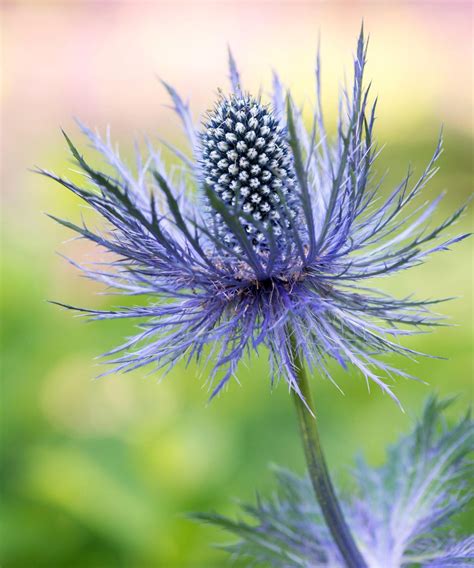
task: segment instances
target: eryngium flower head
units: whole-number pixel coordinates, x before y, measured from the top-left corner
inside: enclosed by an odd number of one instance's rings
[[[221,99],[196,130],[188,108],[172,87],[166,85],[192,145],[192,158],[173,148],[183,167],[167,172],[159,153],[148,144],[148,158],[138,158],[136,173],[130,171],[109,142],[82,126],[84,132],[116,173],[111,176],[92,168],[66,136],[72,155],[91,183],[88,188],[41,170],[83,199],[109,222],[105,235],[66,221],[59,221],[112,254],[108,269],[85,268],[86,274],[125,294],[146,296],[143,304],[84,312],[97,319],[132,318],[141,320],[140,333],[109,354],[117,369],[127,371],[146,365],[171,368],[178,360],[206,359],[212,363],[211,380],[220,375],[212,390],[215,395],[232,376],[244,355],[265,345],[269,351],[272,379],[282,375],[299,395],[290,349],[295,346],[309,365],[330,378],[327,363],[332,358],[345,367],[351,364],[393,396],[377,369],[389,374],[393,369],[377,357],[386,353],[413,354],[396,339],[433,323],[428,301],[392,297],[368,287],[364,282],[374,277],[390,275],[422,263],[431,252],[445,249],[466,235],[442,241],[437,239],[462,213],[463,207],[442,223],[427,229],[427,223],[441,199],[412,208],[425,185],[436,171],[435,163],[441,152],[441,141],[423,174],[413,182],[411,172],[387,195],[371,173],[377,152],[373,137],[375,105],[369,106],[368,90],[362,86],[367,45],[361,32],[355,57],[353,90],[343,93],[337,138],[331,143],[324,129],[319,96],[319,55],[316,70],[318,100],[310,133],[306,130],[300,113],[276,76],[271,104],[264,106],[259,99],[243,93],[235,63],[230,56],[232,94]]]
[[[233,95],[229,98],[222,98],[214,111],[210,113],[201,136],[202,169],[203,181],[236,216],[248,235],[249,240],[256,252],[268,251],[270,246],[264,232],[270,231],[282,246],[281,236],[298,214],[298,203],[295,189],[296,183],[291,154],[286,135],[272,111],[250,96]],[[235,251],[242,252],[242,248],[220,213],[216,213],[209,204],[210,221],[214,226],[214,231],[228,245],[232,245]],[[282,215],[281,208],[282,201],[287,205],[287,209]],[[255,222],[260,222],[265,231],[257,229]]]

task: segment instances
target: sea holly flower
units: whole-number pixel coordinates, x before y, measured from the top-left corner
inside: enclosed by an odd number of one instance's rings
[[[332,358],[345,368],[353,367],[397,400],[383,376],[392,373],[408,376],[379,358],[386,353],[416,354],[399,343],[399,337],[438,323],[428,309],[433,301],[393,297],[368,286],[366,281],[379,276],[388,276],[422,263],[431,253],[445,249],[468,235],[440,238],[463,212],[464,206],[439,225],[427,226],[442,196],[426,203],[415,205],[422,189],[434,174],[442,146],[439,140],[429,164],[416,181],[411,172],[387,195],[372,173],[377,150],[373,135],[376,103],[369,104],[369,89],[362,86],[367,47],[362,31],[357,44],[352,92],[342,92],[340,118],[335,141],[326,135],[321,108],[319,55],[316,68],[317,102],[310,131],[306,130],[300,111],[275,74],[272,98],[269,103],[243,90],[234,59],[230,56],[231,94],[221,93],[213,110],[195,127],[188,107],[170,85],[166,86],[189,139],[193,156],[171,147],[181,162],[181,168],[168,171],[159,153],[148,143],[148,156],[138,159],[135,173],[128,168],[110,142],[83,126],[83,131],[114,172],[111,176],[91,166],[66,134],[69,149],[88,181],[81,185],[44,170],[39,171],[75,193],[105,218],[109,226],[104,233],[93,232],[88,226],[57,220],[113,255],[106,268],[84,267],[85,274],[126,295],[145,296],[145,302],[107,310],[80,310],[95,319],[138,318],[140,333],[106,355],[118,371],[129,371],[149,364],[153,369],[170,368],[178,361],[204,360],[213,366],[209,374],[214,397],[236,372],[242,357],[267,346],[273,380],[284,376],[295,399],[311,480],[328,529],[341,557],[349,567],[363,568],[367,565],[349,529],[330,480],[317,432],[305,366],[332,380],[327,364]]]
[[[398,337],[412,333],[437,321],[427,310],[433,301],[393,297],[369,287],[364,282],[375,277],[391,275],[421,263],[433,252],[444,250],[467,235],[439,241],[439,237],[460,217],[463,207],[439,225],[426,228],[442,196],[410,208],[434,173],[441,150],[440,140],[429,164],[416,181],[411,172],[387,195],[373,176],[372,167],[378,152],[373,137],[375,103],[369,108],[369,91],[362,86],[367,47],[361,33],[354,65],[353,93],[343,92],[337,138],[331,143],[325,131],[319,101],[310,132],[305,129],[301,115],[275,75],[271,104],[243,93],[235,64],[231,56],[232,94],[222,96],[200,126],[195,128],[188,108],[171,86],[167,86],[194,151],[192,159],[177,150],[183,166],[175,172],[167,171],[159,153],[149,145],[147,158],[138,158],[136,173],[131,172],[110,143],[84,126],[82,130],[115,173],[108,176],[90,165],[66,135],[70,150],[89,182],[86,188],[45,170],[40,171],[82,198],[108,221],[109,230],[99,234],[85,226],[57,220],[114,255],[107,270],[85,267],[85,274],[126,294],[146,296],[146,303],[107,310],[83,310],[96,319],[139,318],[141,332],[109,354],[116,370],[127,371],[146,365],[169,368],[181,360],[202,359],[205,352],[213,367],[210,380],[223,371],[211,394],[216,395],[234,374],[243,355],[267,345],[274,379],[283,375],[292,390],[300,393],[291,358],[289,328],[298,351],[310,368],[331,379],[326,363],[333,358],[345,368],[353,366],[391,395],[395,396],[378,372],[403,374],[377,357],[390,352],[412,355],[413,351],[399,344]],[[320,70],[319,57],[316,72],[318,96]]]
[[[370,467],[363,459],[359,460],[353,472],[356,489],[352,496],[346,496],[343,503],[344,511],[369,568],[448,567],[468,567],[474,564],[474,537],[454,530],[455,517],[472,498],[472,492],[469,487],[473,472],[471,457],[473,438],[472,420],[468,414],[448,428],[444,415],[446,409],[453,401],[430,397],[427,401],[421,418],[408,435],[403,436],[388,450],[385,463],[377,468]],[[328,567],[337,568],[344,565],[340,552],[332,540],[312,491],[311,482],[307,476],[300,477],[284,469],[276,468],[277,493],[271,497],[258,495],[255,504],[240,504],[241,518],[236,520],[218,514],[200,513],[192,517],[220,528],[238,539],[231,544],[222,546],[234,559],[244,559],[251,565],[271,566],[275,568],[299,567],[304,568]]]

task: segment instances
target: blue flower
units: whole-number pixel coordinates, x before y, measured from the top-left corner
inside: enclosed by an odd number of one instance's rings
[[[142,304],[107,310],[81,310],[96,319],[132,318],[140,321],[138,334],[108,355],[117,370],[128,371],[148,364],[155,369],[172,367],[177,361],[204,360],[211,362],[212,397],[233,377],[244,354],[268,347],[272,380],[284,375],[293,391],[300,394],[291,355],[292,343],[309,366],[331,379],[327,364],[333,358],[344,367],[353,366],[395,398],[382,376],[393,372],[406,376],[378,358],[392,352],[411,355],[415,352],[399,344],[399,336],[414,333],[438,321],[428,310],[433,301],[393,297],[370,287],[364,282],[375,277],[387,276],[422,263],[431,253],[444,250],[467,235],[442,240],[438,239],[462,214],[464,206],[435,228],[426,228],[442,196],[412,208],[427,182],[436,172],[436,162],[441,152],[441,139],[429,164],[416,181],[410,172],[387,196],[372,171],[377,149],[373,136],[376,104],[369,105],[369,89],[362,86],[367,44],[361,32],[355,57],[353,91],[343,92],[337,135],[331,142],[325,131],[321,109],[319,54],[316,67],[317,103],[310,132],[305,128],[301,114],[275,74],[272,101],[268,103],[243,91],[234,60],[230,54],[231,94],[223,94],[196,130],[188,107],[171,86],[165,84],[190,141],[192,158],[172,146],[182,166],[167,171],[159,153],[149,144],[146,159],[138,158],[136,172],[130,171],[111,144],[84,126],[80,127],[114,172],[110,176],[90,166],[65,134],[74,159],[89,179],[85,187],[44,170],[39,171],[74,192],[106,219],[108,228],[104,234],[63,220],[57,220],[112,254],[108,269],[83,268],[87,275],[125,294],[147,298]]]

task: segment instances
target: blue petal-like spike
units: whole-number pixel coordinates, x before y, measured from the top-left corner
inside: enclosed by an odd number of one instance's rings
[[[242,91],[240,75],[234,58],[230,47],[228,47],[228,55],[229,73],[233,94],[238,97],[241,97],[243,93]]]

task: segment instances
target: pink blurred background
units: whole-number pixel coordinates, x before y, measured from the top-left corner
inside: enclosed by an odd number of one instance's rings
[[[168,100],[156,80],[156,75],[175,85],[179,92],[191,96],[195,114],[210,106],[217,88],[226,86],[226,45],[230,44],[240,65],[246,86],[252,89],[269,86],[271,67],[275,66],[298,100],[313,99],[312,73],[318,34],[321,35],[326,99],[331,102],[336,95],[343,68],[350,74],[350,56],[362,18],[370,35],[369,74],[374,80],[375,92],[382,95],[379,116],[383,128],[409,132],[413,136],[422,136],[417,127],[425,116],[433,116],[466,132],[472,128],[472,4],[454,1],[449,2],[223,2],[9,2],[3,3],[3,83],[2,87],[3,133],[7,142],[3,151],[7,187],[13,180],[12,176],[32,159],[39,159],[38,148],[45,149],[45,140],[54,135],[54,126],[70,127],[71,116],[78,116],[87,123],[100,126],[109,123],[124,131],[173,131],[176,124],[172,115],[162,105]]]
[[[446,142],[440,172],[430,184],[432,196],[448,188],[441,215],[448,215],[472,193],[473,9],[470,2],[284,2],[274,1],[158,2],[5,1],[1,5],[1,37],[2,343],[2,492],[0,563],[6,567],[90,568],[221,567],[225,557],[208,546],[223,536],[185,520],[182,512],[199,510],[233,512],[231,497],[253,499],[254,490],[272,488],[267,463],[275,462],[303,472],[303,460],[288,394],[283,386],[270,393],[263,356],[241,371],[242,388],[233,382],[225,394],[209,406],[196,369],[178,366],[165,381],[143,380],[144,373],[91,381],[101,371],[93,357],[117,344],[130,328],[84,324],[45,302],[46,298],[98,308],[110,299],[92,294],[101,287],[78,277],[77,271],[53,253],[57,250],[80,261],[97,253],[82,241],[68,242],[72,234],[42,215],[45,211],[77,221],[81,210],[77,200],[28,170],[37,165],[73,176],[59,128],[63,126],[85,152],[73,116],[103,132],[108,123],[125,156],[130,154],[133,137],[144,133],[183,145],[182,132],[157,75],[173,85],[190,102],[195,118],[214,103],[217,88],[228,89],[227,44],[231,45],[247,90],[269,90],[273,66],[299,102],[309,109],[314,99],[314,61],[318,40],[321,36],[324,100],[327,119],[334,124],[339,86],[345,71],[350,82],[354,47],[362,19],[370,38],[367,78],[373,80],[373,95],[380,95],[376,131],[380,144],[388,143],[380,158],[379,175],[389,166],[388,187],[398,181],[411,161],[419,174],[433,150],[442,123]],[[395,359],[394,365],[429,381],[429,386],[400,379],[395,390],[408,411],[404,415],[376,389],[369,395],[361,378],[336,370],[336,378],[346,394],[344,398],[325,380],[313,378],[323,437],[331,466],[345,473],[355,452],[362,451],[374,464],[382,461],[386,445],[410,427],[429,391],[461,396],[453,413],[462,412],[473,397],[472,243],[465,241],[452,253],[435,256],[427,265],[387,283],[399,296],[416,292],[419,297],[459,297],[439,308],[458,325],[415,338],[410,346],[448,359],[421,359],[419,364]],[[454,231],[472,230],[472,216],[466,216]]]

